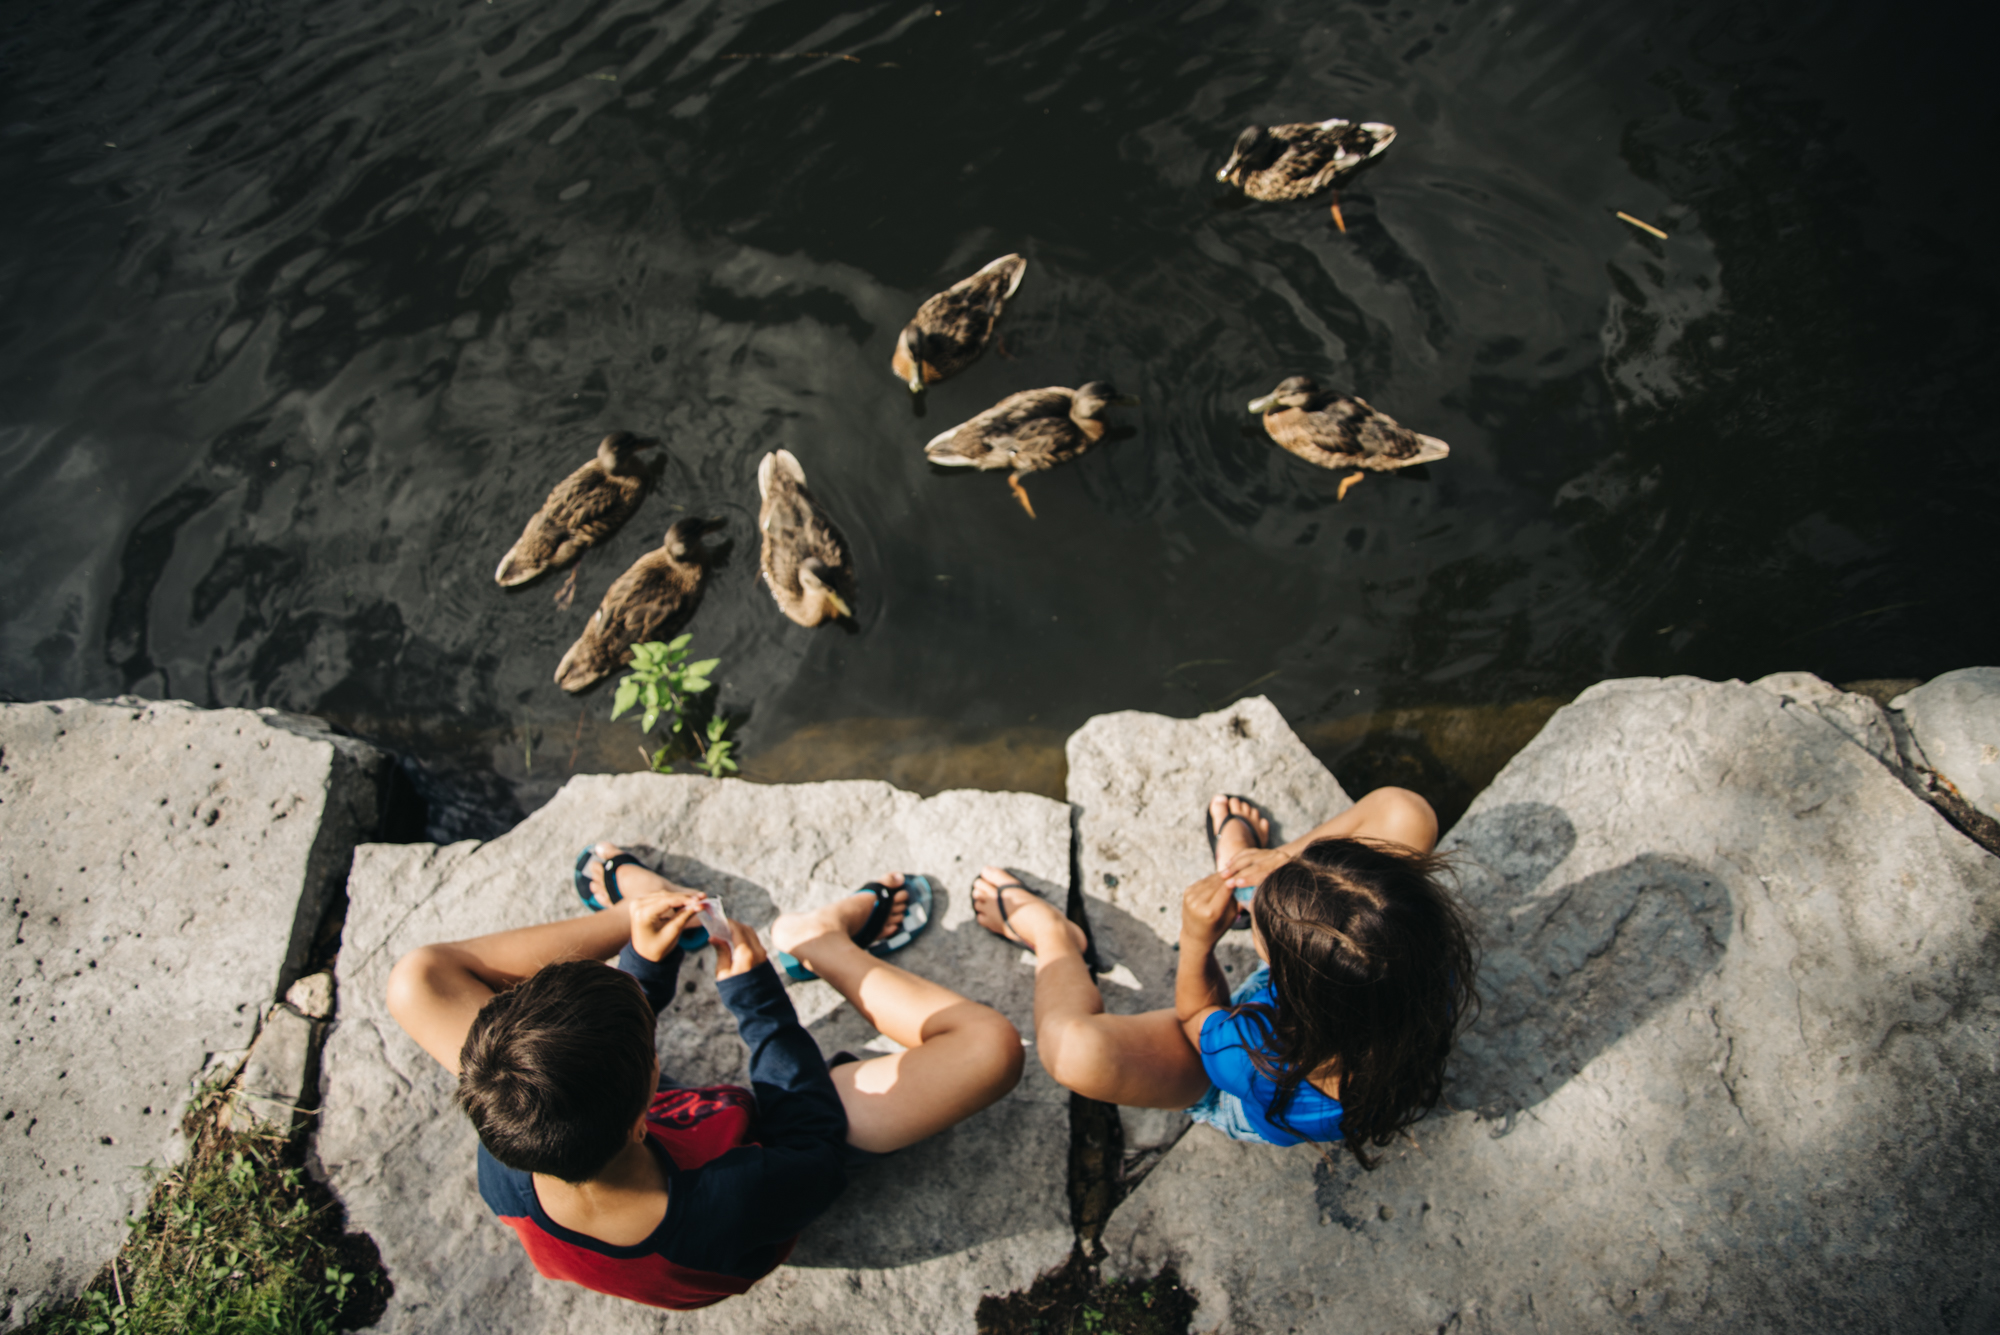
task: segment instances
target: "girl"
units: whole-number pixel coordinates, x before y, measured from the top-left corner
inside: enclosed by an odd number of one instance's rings
[[[1083,930],[996,867],[987,867],[973,889],[981,924],[1035,952],[1037,1052],[1056,1081],[1084,1096],[1129,1106],[1180,1107],[1234,1138],[1282,1145],[1342,1141],[1363,1165],[1439,1102],[1446,1059],[1457,1034],[1475,1011],[1475,946],[1463,911],[1440,883],[1436,818],[1427,801],[1406,790],[1383,787],[1285,846],[1265,848],[1269,821],[1248,801],[1217,795],[1207,816],[1215,841],[1216,869],[1184,892],[1174,1009],[1127,1016],[1107,1014],[1085,961]],[[1231,993],[1213,951],[1240,916],[1236,890],[1249,887],[1252,942],[1265,965]]]

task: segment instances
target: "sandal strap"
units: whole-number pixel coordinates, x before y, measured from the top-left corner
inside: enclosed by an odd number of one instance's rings
[[[864,891],[874,894],[874,903],[864,923],[856,929],[850,938],[864,949],[872,945],[893,910],[893,902],[896,891],[879,882],[871,881],[864,884],[857,893]]]

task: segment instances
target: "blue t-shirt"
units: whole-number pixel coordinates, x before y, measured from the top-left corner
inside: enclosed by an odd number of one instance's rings
[[[1332,1142],[1341,1140],[1341,1103],[1308,1083],[1301,1083],[1283,1116],[1291,1131],[1271,1120],[1267,1111],[1277,1091],[1275,1082],[1256,1069],[1250,1054],[1252,1049],[1261,1050],[1268,1033],[1264,1022],[1253,1014],[1235,1018],[1219,1010],[1208,1017],[1201,1030],[1200,1056],[1212,1084],[1240,1100],[1244,1114],[1259,1134],[1272,1143],[1286,1147],[1303,1141]],[[1231,998],[1234,1003],[1260,1003],[1276,1007],[1275,992],[1267,977],[1262,987]]]

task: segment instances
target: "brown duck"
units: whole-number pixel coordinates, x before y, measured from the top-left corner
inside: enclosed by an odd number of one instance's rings
[[[1240,133],[1228,162],[1217,172],[1217,180],[1233,185],[1251,198],[1272,203],[1307,199],[1352,174],[1386,150],[1395,138],[1395,127],[1382,123],[1356,123],[1339,118],[1316,123],[1298,123],[1267,127],[1251,126]],[[1346,231],[1337,193],[1331,204],[1331,215],[1342,232]]]
[[[925,301],[899,337],[891,365],[896,376],[907,384],[913,394],[966,368],[981,355],[1006,302],[1019,287],[1026,270],[1025,258],[1011,253],[989,263],[978,272]]]
[[[504,555],[494,575],[501,587],[517,586],[576,559],[588,548],[611,534],[627,520],[642,501],[647,482],[635,452],[658,445],[659,441],[620,431],[604,436],[593,458],[558,484],[527,524],[517,542]]]
[[[765,456],[758,469],[762,575],[781,612],[800,626],[814,627],[836,618],[852,615],[848,600],[852,596],[853,576],[845,540],[810,493],[802,467],[790,452],[781,448]]]
[[[1248,404],[1249,412],[1261,415],[1268,435],[1279,446],[1310,463],[1329,469],[1350,467],[1382,472],[1446,458],[1450,447],[1442,440],[1409,430],[1359,398],[1321,391],[1311,378],[1294,375],[1281,382],[1272,392]],[[1342,493],[1357,479],[1358,475],[1343,484]]]
[[[694,614],[708,570],[709,553],[701,546],[700,535],[721,526],[721,521],[686,518],[677,521],[668,529],[662,546],[643,555],[611,585],[583,632],[559,662],[554,681],[566,691],[579,692],[629,661],[633,644],[671,637]]]
[[[1018,392],[972,419],[933,438],[924,448],[929,461],[946,466],[1010,471],[1008,485],[1031,519],[1035,513],[1020,479],[1075,458],[1100,440],[1106,431],[1103,413],[1108,406],[1136,404],[1136,399],[1119,396],[1110,382],[1094,381],[1075,389],[1055,387]]]

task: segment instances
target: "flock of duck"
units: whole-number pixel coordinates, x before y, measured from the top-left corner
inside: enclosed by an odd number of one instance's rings
[[[924,454],[937,465],[1008,472],[1008,488],[1031,518],[1035,515],[1022,478],[1080,456],[1106,434],[1106,410],[1133,401],[1102,380],[1019,392],[928,442]],[[557,668],[554,680],[568,692],[581,691],[628,662],[632,645],[671,636],[692,616],[708,573],[709,555],[700,540],[722,522],[685,517],[668,528],[664,542],[619,576]],[[807,488],[805,471],[789,450],[777,449],[764,456],[758,469],[761,576],[782,614],[806,628],[851,615],[854,575],[846,540]],[[571,563],[621,526],[640,507],[650,479],[637,454],[661,442],[619,430],[602,438],[593,458],[558,484],[499,563],[495,581],[509,588]],[[1445,442],[1407,429],[1357,397],[1325,392],[1306,376],[1290,376],[1249,405],[1274,443],[1311,464],[1331,469],[1389,470],[1430,462],[1450,453]],[[1279,202],[1306,199],[1338,184],[1381,155],[1396,135],[1389,124],[1332,120],[1245,129],[1216,177],[1256,200]],[[897,340],[891,367],[914,395],[966,368],[980,356],[1028,269],[1026,259],[1010,253],[923,302]],[[575,570],[556,599],[566,606],[575,586]],[[1336,191],[1330,211],[1337,227],[1346,230]],[[1365,474],[1357,472],[1340,483],[1339,497]]]

